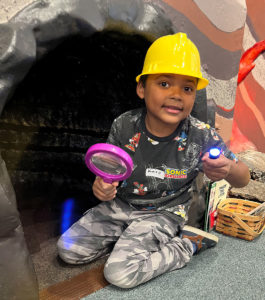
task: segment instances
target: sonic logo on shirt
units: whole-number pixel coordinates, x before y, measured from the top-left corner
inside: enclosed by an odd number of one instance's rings
[[[166,178],[177,179],[183,179],[187,178],[187,170],[185,169],[180,169],[182,170],[171,168],[167,168],[163,171],[162,171],[158,169],[147,168],[146,171],[145,175],[148,177],[154,177],[162,179]]]
[[[187,170],[185,169],[178,170],[180,169],[167,168],[165,171],[165,177],[175,179],[182,179],[187,178]]]

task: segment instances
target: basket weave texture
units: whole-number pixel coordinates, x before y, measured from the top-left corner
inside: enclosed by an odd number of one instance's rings
[[[227,235],[251,241],[253,239],[261,234],[265,227],[265,216],[258,216],[246,215],[246,214],[261,204],[256,202],[251,201],[233,198],[227,198],[219,203],[217,210],[217,214],[216,231],[220,232]]]

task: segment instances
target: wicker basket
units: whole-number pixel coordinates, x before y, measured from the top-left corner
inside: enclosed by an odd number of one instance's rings
[[[257,216],[245,215],[250,211],[258,206],[260,203],[240,199],[228,198],[221,201],[219,205],[218,204],[217,214],[216,231],[220,232],[227,235],[251,241],[253,239],[261,234],[265,226],[265,216]]]

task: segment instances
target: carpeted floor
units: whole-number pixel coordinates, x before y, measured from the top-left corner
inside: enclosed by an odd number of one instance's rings
[[[89,270],[102,265],[106,260],[106,258],[102,258],[89,264],[75,266],[64,263],[58,256],[56,243],[60,235],[60,218],[55,218],[53,213],[49,209],[45,208],[46,209],[38,210],[26,209],[21,212],[21,219],[23,224],[23,228],[28,248],[32,258],[39,285],[39,289],[42,290],[55,285],[59,283],[64,282],[68,285],[67,281]]]
[[[133,289],[126,290],[110,285],[94,293],[82,298],[82,300],[100,300],[115,300],[124,299],[129,300],[150,299],[154,300],[189,299],[215,299],[231,299],[235,300],[254,299],[260,300],[265,299],[265,235],[264,233],[258,238],[251,242],[222,235],[222,234],[215,233],[219,238],[219,243],[215,248],[205,251],[198,255],[193,257],[191,261],[185,268],[168,273]]]
[[[154,300],[183,299],[243,299],[265,300],[265,233],[253,241],[249,242],[215,233],[219,238],[219,242],[217,246],[193,257],[191,261],[185,268],[165,274],[151,281],[133,289],[125,290],[109,285],[103,278],[103,267],[106,257],[89,264],[78,266],[72,266],[64,263],[58,258],[56,246],[58,221],[52,219],[48,222],[33,222],[32,211],[25,211],[21,219],[28,220],[24,225],[25,234],[34,264],[41,292],[40,299],[47,300],[73,300],[77,299],[90,300],[105,299],[112,300],[127,299],[150,299]]]

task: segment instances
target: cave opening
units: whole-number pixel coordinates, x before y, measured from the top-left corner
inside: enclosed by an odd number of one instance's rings
[[[137,96],[135,90],[136,86],[135,77],[141,70],[145,54],[150,42],[145,37],[135,34],[127,34],[116,31],[106,30],[101,32],[97,32],[88,37],[76,36],[69,37],[58,46],[35,63],[21,83],[16,88],[13,95],[6,104],[0,118],[0,140],[1,154],[6,164],[15,192],[23,226],[33,223],[53,221],[56,225],[52,231],[52,235],[57,236],[81,216],[88,209],[96,205],[98,201],[93,195],[91,187],[95,176],[86,167],[83,159],[87,149],[93,144],[106,141],[112,121],[119,115],[128,110],[142,106],[143,102]],[[71,205],[71,214],[68,218],[67,226],[61,226],[67,210]]]

